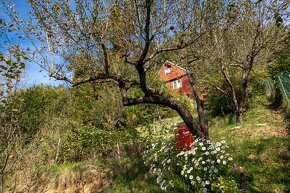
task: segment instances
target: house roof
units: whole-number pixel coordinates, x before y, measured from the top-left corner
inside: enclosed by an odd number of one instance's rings
[[[186,72],[188,71],[186,69],[179,66],[167,60],[166,60],[162,66],[160,70],[161,70],[163,66],[165,66],[166,63],[168,63],[172,65],[178,67],[176,68],[180,68],[180,69],[185,71]],[[159,70],[159,72],[160,72],[160,71]]]
[[[163,64],[158,73],[160,74],[160,72],[163,67],[164,65],[165,67],[165,64],[169,63],[170,64],[186,72],[187,72],[187,70],[171,62],[167,60],[163,63]]]
[[[188,73],[187,70],[179,66],[178,66],[171,62],[167,60],[166,60],[159,71],[159,73],[158,73],[161,79],[164,79],[165,82],[172,81],[179,78],[186,76],[187,76]],[[163,69],[164,69],[166,64],[170,64],[172,67],[180,72],[183,72],[181,73],[175,73],[177,72],[176,70],[174,74],[176,75],[171,76],[173,75],[166,77],[163,76],[165,75],[161,75],[162,68]]]

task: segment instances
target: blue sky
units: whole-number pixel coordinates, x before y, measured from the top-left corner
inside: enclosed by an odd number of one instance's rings
[[[42,71],[41,67],[37,64],[33,62],[26,62],[26,67],[25,71],[23,75],[21,86],[24,87],[30,87],[34,85],[44,84],[55,85],[63,84],[63,81],[57,81],[52,78],[48,77],[48,73],[46,71]],[[13,0],[13,2],[15,6],[15,8],[19,13],[20,18],[26,21],[28,20],[29,15],[29,11],[31,11],[31,9],[29,3],[25,0]],[[10,39],[13,43],[17,43],[24,47],[29,47],[33,49],[33,46],[31,42],[27,40],[20,40],[12,35],[13,34],[8,34]],[[0,18],[7,18],[5,11],[5,9],[1,4],[0,6]],[[4,36],[0,36],[1,41],[0,44],[4,42],[7,38],[7,37],[3,35]]]

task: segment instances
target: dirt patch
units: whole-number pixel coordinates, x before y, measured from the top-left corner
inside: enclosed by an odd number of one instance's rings
[[[259,133],[259,135],[267,135],[281,137],[286,137],[288,136],[288,132],[286,128],[286,127],[265,126],[263,127],[257,127],[255,128],[257,133]]]
[[[103,171],[95,166],[91,165],[87,166],[77,169],[79,170],[66,169],[62,170],[58,175],[52,178],[46,177],[41,177],[47,179],[41,181],[46,183],[35,184],[31,192],[40,193],[45,193],[43,192],[50,193],[93,193],[102,192],[111,185],[110,171]]]

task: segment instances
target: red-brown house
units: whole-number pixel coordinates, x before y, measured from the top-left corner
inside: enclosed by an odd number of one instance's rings
[[[181,95],[186,95],[193,98],[194,94],[192,89],[192,85],[190,83],[187,71],[183,68],[176,65],[169,61],[166,61],[161,68],[159,72],[160,79],[165,82],[165,83],[169,90],[174,91],[178,94]]]

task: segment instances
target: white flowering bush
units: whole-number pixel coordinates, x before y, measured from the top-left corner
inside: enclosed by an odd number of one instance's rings
[[[229,171],[229,167],[232,167],[233,163],[232,164],[233,159],[227,152],[228,147],[225,141],[218,142],[214,143],[208,140],[202,139],[196,139],[190,150],[186,151],[177,151],[176,147],[175,140],[171,139],[166,140],[164,139],[159,142],[149,145],[146,151],[144,152],[145,162],[150,168],[150,172],[151,172],[157,175],[157,182],[162,190],[166,191],[191,192],[203,192],[216,191],[220,190],[220,177],[228,175]]]

